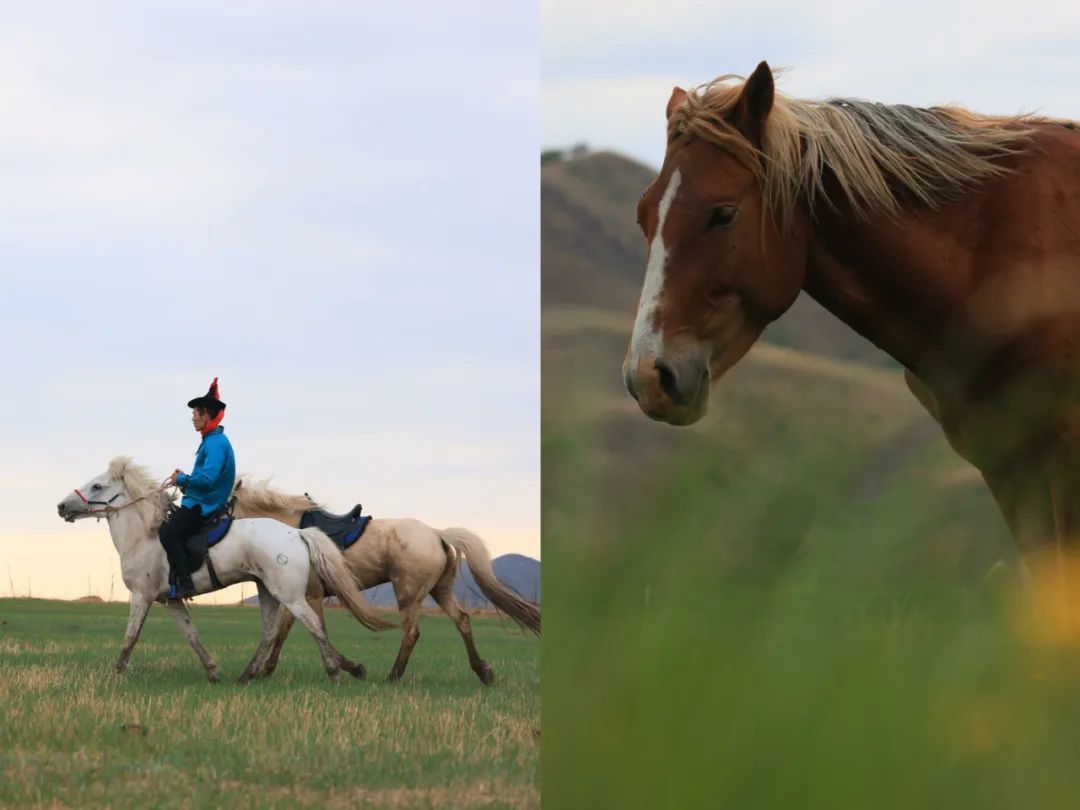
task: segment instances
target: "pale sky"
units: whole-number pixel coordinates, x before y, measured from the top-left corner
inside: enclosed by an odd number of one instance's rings
[[[748,75],[761,60],[789,69],[777,88],[788,95],[805,98],[851,96],[889,103],[921,105],[955,102],[987,114],[1009,114],[1026,111],[1080,119],[1080,2],[1061,0],[1031,4],[1013,0],[878,2],[767,0],[705,3],[680,0],[543,0],[543,145],[554,148],[585,141],[594,149],[612,148],[658,168],[664,153],[664,110],[673,86],[694,86],[726,73]]]
[[[0,370],[5,461],[0,472],[0,594],[73,598],[87,593],[127,598],[105,522],[62,523],[54,506],[123,453],[163,477],[175,467],[190,470],[198,441],[185,403],[218,376],[239,469],[293,491],[308,491],[339,510],[359,501],[376,517],[412,516],[436,526],[464,525],[484,536],[492,553],[540,554],[539,407],[539,10],[528,3],[211,2],[173,1],[146,3],[44,3],[7,5],[0,37]]]

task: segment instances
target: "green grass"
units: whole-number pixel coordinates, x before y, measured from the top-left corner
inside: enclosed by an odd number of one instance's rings
[[[544,797],[553,807],[684,808],[928,808],[1073,808],[1080,797],[1080,651],[1075,644],[1075,614],[1068,645],[1047,644],[1029,629],[1030,613],[1014,596],[1015,559],[989,529],[997,518],[978,493],[935,499],[924,481],[934,457],[915,457],[872,499],[856,503],[848,493],[861,476],[859,451],[805,440],[765,444],[738,464],[703,450],[654,471],[658,481],[649,498],[628,499],[618,511],[609,503],[587,504],[590,447],[553,438],[544,460],[575,479],[566,498],[547,505],[545,540],[547,605],[543,692],[545,709]],[[991,571],[998,554],[1004,567]]]
[[[894,389],[746,361],[735,378],[718,386],[714,407],[703,424],[683,431],[656,424],[627,407],[617,385],[618,355],[592,337],[560,348],[581,368],[564,367],[560,386],[546,375],[543,435],[545,592],[543,797],[550,807],[673,808],[1075,808],[1080,803],[1080,576],[1072,577],[1072,608],[1061,612],[1037,598],[1032,605],[1019,598],[1017,554],[986,488],[964,468],[899,383]],[[606,353],[597,364],[587,352]]]
[[[160,605],[152,609],[125,677],[111,674],[125,628],[126,606],[9,599],[0,600],[0,802],[4,806],[219,807],[229,804],[256,807],[539,807],[539,644],[490,617],[473,617],[478,649],[496,670],[499,682],[489,690],[471,673],[458,632],[444,616],[422,617],[421,635],[402,684],[384,682],[398,648],[397,631],[371,635],[340,610],[328,611],[328,633],[343,652],[368,666],[369,681],[357,681],[346,676],[336,688],[325,677],[314,642],[302,628],[295,627],[272,679],[241,686],[234,683],[259,639],[259,614],[254,608],[195,606],[192,614],[204,642],[219,664],[224,681],[208,685],[202,667]]]

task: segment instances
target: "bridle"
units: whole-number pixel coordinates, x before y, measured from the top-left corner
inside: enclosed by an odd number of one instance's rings
[[[83,514],[92,515],[109,515],[123,510],[143,500],[147,499],[150,495],[144,495],[132,500],[120,506],[113,506],[112,503],[123,494],[126,494],[123,490],[117,493],[106,501],[102,500],[92,500],[87,498],[78,488],[72,490],[86,506],[99,506],[104,507],[99,509],[89,509]],[[159,493],[169,486],[166,480],[155,490],[153,494]]]

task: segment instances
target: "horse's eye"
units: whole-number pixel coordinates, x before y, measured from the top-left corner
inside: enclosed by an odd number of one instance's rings
[[[710,290],[708,294],[708,298],[711,303],[716,304],[720,303],[731,294],[735,292],[735,288],[727,284],[717,283]]]
[[[707,228],[720,227],[727,227],[731,225],[739,212],[739,207],[730,205],[724,205],[713,208],[711,212]]]
[[[95,491],[99,490],[103,487],[100,484],[96,483],[94,483],[91,489]]]

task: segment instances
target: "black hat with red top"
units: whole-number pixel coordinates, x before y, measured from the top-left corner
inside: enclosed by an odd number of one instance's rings
[[[192,399],[186,404],[190,408],[201,408],[212,413],[224,410],[227,405],[219,399],[218,382],[218,378],[215,376],[206,395]]]

